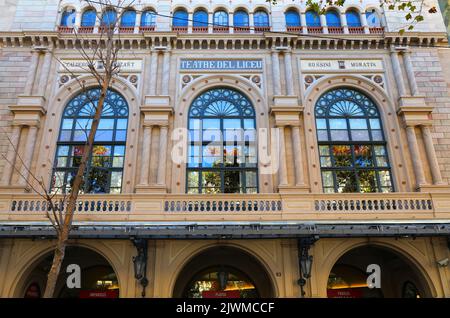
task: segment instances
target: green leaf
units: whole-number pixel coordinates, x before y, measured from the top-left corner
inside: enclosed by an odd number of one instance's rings
[[[404,29],[400,29],[399,32],[400,35],[403,35],[405,31]]]
[[[408,20],[412,19],[412,17],[411,13],[409,13],[405,16],[406,20]]]
[[[421,15],[419,15],[415,17],[415,20],[418,22],[420,22],[424,20],[424,17]]]

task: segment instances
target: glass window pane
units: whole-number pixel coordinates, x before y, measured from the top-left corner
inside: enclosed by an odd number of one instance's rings
[[[209,141],[213,142],[216,141],[220,142],[222,139],[222,134],[220,130],[216,129],[209,129],[207,130],[203,130],[203,141]]]
[[[378,156],[382,156],[386,155],[386,151],[384,146],[374,146],[374,150],[376,155]]]
[[[367,129],[367,120],[365,119],[349,119],[350,124],[350,128],[353,129]]]
[[[88,181],[87,191],[91,193],[105,193],[107,192],[108,180],[108,171],[104,169],[92,168],[90,171]]]
[[[200,141],[200,131],[198,130],[190,130],[189,133],[190,141]]]
[[[378,172],[381,185],[381,186],[386,187],[390,187],[392,186],[390,172],[388,171],[380,171]]]
[[[126,139],[127,131],[125,130],[117,130],[116,133],[115,140],[118,141],[126,141]]]
[[[370,140],[369,134],[368,130],[352,130],[351,132],[352,136],[352,140],[357,141],[366,141]]]
[[[377,192],[377,188],[376,177],[375,171],[369,170],[367,171],[359,171],[358,176],[359,174],[359,178],[360,188],[361,192],[366,193]]]
[[[55,166],[60,167],[66,167],[67,163],[67,159],[69,158],[65,157],[58,157],[57,160],[57,165]]]
[[[74,132],[73,141],[87,141],[88,135],[89,135],[89,131],[79,130],[75,130]]]
[[[59,141],[70,141],[71,137],[71,135],[72,131],[70,130],[61,130]]]
[[[388,165],[387,158],[385,157],[376,157],[377,166],[380,167],[388,167]]]
[[[338,190],[339,193],[356,192],[357,190],[357,186],[355,174],[353,171],[337,171],[336,174],[336,178]]]
[[[73,127],[73,119],[65,119],[63,120],[62,129],[67,129],[71,130]]]
[[[219,189],[220,189],[221,183],[220,172],[216,171],[202,171],[202,187],[213,187]]]
[[[255,125],[255,120],[253,119],[244,119],[244,129],[252,129],[256,128]]]
[[[349,140],[348,131],[346,130],[330,130],[331,138],[333,141],[347,141]]]
[[[113,130],[97,130],[96,132],[95,139],[93,140],[98,141],[112,141],[113,139]]]
[[[331,159],[330,157],[321,157],[320,159],[321,167],[330,167],[332,166]]]
[[[257,173],[252,171],[247,171],[246,174],[246,187],[257,187]]]
[[[346,119],[329,119],[330,129],[347,129],[347,124]]]
[[[215,129],[220,130],[220,119],[204,119],[203,122],[203,129]]]
[[[326,120],[327,119],[316,119],[316,123],[317,129],[327,129]]]
[[[241,175],[240,171],[224,171],[224,193],[240,193],[242,185],[241,180]]]
[[[120,172],[113,171],[111,174],[111,187],[121,187],[122,181],[122,174],[121,170]]]
[[[329,146],[319,146],[319,152],[321,156],[328,156],[330,152],[329,151]]]
[[[372,139],[375,141],[381,141],[385,140],[383,138],[382,131],[380,130],[372,130]]]
[[[102,118],[99,123],[98,128],[99,129],[114,129],[114,119],[104,119]]]
[[[190,119],[189,122],[189,128],[191,129],[195,129],[197,130],[201,128],[201,120],[197,119]]]
[[[188,188],[188,189],[187,193],[190,194],[197,194],[199,193],[198,188]]]
[[[322,181],[324,186],[327,187],[332,187],[334,186],[333,173],[332,171],[323,171],[322,174]],[[333,191],[334,193],[334,190]]]
[[[241,121],[241,119],[224,119],[223,122],[223,128],[226,129],[238,129],[242,128]]]
[[[328,131],[326,130],[318,130],[318,140],[321,141],[327,141],[328,139]]]
[[[57,155],[60,156],[67,156],[69,153],[69,146],[58,146]]]
[[[124,158],[122,157],[114,157],[113,160],[113,167],[115,168],[119,168],[123,167],[124,162]]]
[[[370,119],[370,125],[371,129],[381,129],[381,127],[380,120],[378,119]]]
[[[125,154],[125,146],[115,146],[114,149],[114,155],[117,156],[124,156]]]
[[[373,166],[373,163],[372,150],[371,146],[361,145],[355,145],[354,148],[355,161],[355,165],[358,167],[369,167]]]
[[[338,167],[347,167],[352,166],[352,154],[350,146],[340,145],[338,146],[332,146],[332,153],[334,158],[335,166]]]
[[[188,174],[188,187],[198,187],[199,185],[199,172],[197,171],[189,171]]]

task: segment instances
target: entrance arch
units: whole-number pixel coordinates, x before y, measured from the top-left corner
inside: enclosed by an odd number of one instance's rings
[[[67,246],[60,274],[56,285],[54,297],[61,298],[119,298],[119,283],[117,274],[107,259],[103,256],[91,249],[79,246]],[[53,251],[47,253],[34,263],[25,278],[21,288],[18,292],[18,297],[38,298],[43,296],[47,279],[48,272],[52,264],[53,256]],[[80,266],[81,279],[81,288],[69,289],[66,284],[67,277],[72,273],[66,273],[66,267],[71,264],[75,264]]]
[[[274,297],[274,290],[272,282],[264,266],[253,256],[237,248],[226,246],[219,246],[210,248],[198,254],[191,259],[180,272],[177,278],[173,292],[173,297],[178,298],[185,297],[204,298],[208,297],[217,298],[265,298]]]
[[[329,273],[327,285],[327,297],[332,298],[414,298],[432,297],[432,295],[425,278],[421,273],[417,266],[400,253],[390,248],[376,245],[364,245],[352,249],[343,254],[336,262]],[[366,273],[367,266],[371,264],[375,264],[380,266],[380,280],[381,288],[368,289],[367,280],[370,273]]]

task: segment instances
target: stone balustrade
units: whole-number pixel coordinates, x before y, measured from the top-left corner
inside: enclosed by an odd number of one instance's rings
[[[81,195],[77,203],[75,219],[81,221],[189,221],[201,220],[252,221],[268,220],[275,221],[324,221],[349,220],[355,221],[364,220],[382,220],[386,221],[411,219],[422,220],[437,220],[450,218],[450,201],[445,193],[397,193],[375,194],[265,194],[243,195],[223,194],[217,195],[151,194],[95,195]],[[45,221],[49,203],[36,195],[22,194],[0,194],[0,222],[7,221]],[[61,202],[54,202],[59,206],[65,208]]]

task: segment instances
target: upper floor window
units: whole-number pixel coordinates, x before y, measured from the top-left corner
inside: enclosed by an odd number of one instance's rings
[[[187,193],[256,193],[258,189],[256,138],[255,111],[249,99],[239,92],[228,88],[216,88],[207,91],[198,96],[192,103],[189,112],[189,143],[187,171]]]
[[[361,24],[360,17],[359,13],[354,10],[348,10],[346,13],[347,25],[350,27],[361,27]]]
[[[367,11],[366,14],[367,25],[370,27],[381,27],[381,20],[378,14],[375,10],[371,11]]]
[[[193,19],[193,26],[196,27],[207,27],[208,25],[208,13],[204,10],[198,10],[194,12]]]
[[[321,25],[319,16],[316,12],[312,10],[308,10],[306,13],[306,22],[307,26],[312,27],[320,27]]]
[[[380,117],[377,107],[372,100],[358,91],[347,88],[338,88],[330,91],[322,95],[317,102],[315,108],[316,123],[323,188],[325,193],[344,192],[392,192],[393,188],[387,150]]]
[[[147,10],[143,12],[141,16],[141,24],[139,24],[143,27],[154,26],[156,22],[156,16],[154,11],[150,10]]]
[[[262,10],[259,10],[254,13],[254,26],[257,27],[265,27],[269,26],[269,16],[266,12]]]
[[[243,10],[240,10],[235,12],[233,18],[233,22],[234,26],[239,27],[244,27],[249,26],[249,17],[247,13]]]
[[[187,11],[183,10],[184,9],[180,9],[176,11],[175,12],[173,15],[173,23],[172,21],[173,26],[178,27],[187,27],[188,25],[188,15]]]
[[[69,11],[67,10],[62,13],[61,19],[60,26],[73,27],[75,23],[76,13],[75,9],[73,9]]]
[[[116,22],[117,16],[117,14],[115,10],[111,9],[107,9],[103,14],[101,20],[101,25],[106,26],[114,26]]]
[[[84,27],[93,27],[95,24],[96,18],[96,14],[95,10],[91,9],[89,9],[83,13],[81,20],[81,26]]]
[[[301,26],[301,22],[299,13],[295,10],[291,9],[286,12],[285,15],[286,26],[291,27],[296,27]]]
[[[135,26],[136,18],[136,12],[133,10],[128,10],[124,12],[121,17],[121,21],[120,26],[123,27],[133,27]]]
[[[332,27],[341,27],[341,24],[340,17],[339,13],[333,10],[330,10],[326,12],[326,18],[327,26]]]
[[[228,13],[222,10],[218,11],[217,10],[214,14],[214,25],[221,26],[227,26],[229,25],[228,18]]]
[[[81,189],[82,193],[121,193],[126,141],[128,116],[128,105],[124,98],[115,91],[108,90],[98,128],[95,136],[93,149],[87,164],[84,183]],[[64,111],[57,145],[52,182],[52,190],[59,193],[68,192],[72,184],[80,164],[89,132],[95,112],[95,107],[100,95],[100,89],[94,88],[75,96],[67,105]]]

